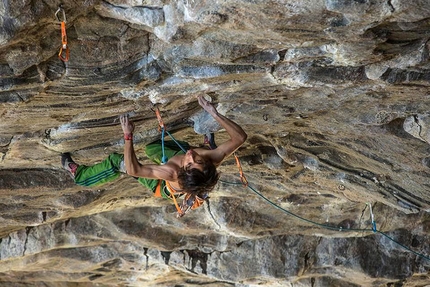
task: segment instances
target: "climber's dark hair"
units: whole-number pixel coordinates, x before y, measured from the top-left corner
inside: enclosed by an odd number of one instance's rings
[[[202,194],[209,193],[215,186],[219,178],[219,174],[217,171],[215,165],[211,161],[205,160],[202,165],[203,165],[203,171],[195,168],[191,168],[181,167],[178,173],[178,182],[181,187],[185,192],[193,195],[202,196]]]

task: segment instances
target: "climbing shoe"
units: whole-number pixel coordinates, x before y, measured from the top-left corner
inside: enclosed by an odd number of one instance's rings
[[[217,148],[217,146],[215,142],[215,137],[214,133],[207,133],[204,138],[204,144],[208,144],[212,150]]]
[[[79,165],[74,162],[71,157],[70,153],[65,153],[61,154],[61,163],[64,169],[68,171],[69,171],[72,176],[73,179],[75,176],[76,171],[79,166]]]

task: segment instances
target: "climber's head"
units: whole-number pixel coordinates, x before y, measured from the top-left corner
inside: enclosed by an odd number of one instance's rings
[[[184,156],[182,163],[182,166],[178,174],[178,182],[183,190],[187,193],[198,196],[202,197],[206,192],[206,194],[212,190],[216,184],[219,178],[219,175],[214,164],[210,161],[205,159],[196,152],[190,148]]]

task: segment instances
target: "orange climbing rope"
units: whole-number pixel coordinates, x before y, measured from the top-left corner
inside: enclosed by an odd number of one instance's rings
[[[55,15],[59,22],[61,22],[61,39],[62,43],[58,56],[63,62],[67,62],[69,59],[69,49],[67,43],[66,24],[66,18],[64,9],[60,6],[56,12]],[[62,12],[63,16],[63,20],[60,20],[58,13],[59,13]]]

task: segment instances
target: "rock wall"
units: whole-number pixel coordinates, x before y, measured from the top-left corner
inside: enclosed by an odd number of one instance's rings
[[[53,0],[5,0],[0,3],[0,248],[0,286],[9,286],[407,286],[427,286],[430,281],[430,121],[429,70],[430,4],[428,0],[405,1],[359,0],[275,0],[123,0],[79,0],[63,3],[70,59],[65,63],[58,58],[61,41],[60,21],[54,15],[61,3]],[[216,142],[226,141],[226,134],[203,113],[196,100],[197,94],[207,94],[217,106],[219,111],[240,124],[248,134],[248,141],[237,151],[250,187],[241,186],[234,158],[228,158],[220,168],[222,176],[208,203],[178,220],[173,203],[155,198],[128,175],[98,188],[78,187],[60,165],[60,152],[71,152],[77,163],[89,165],[100,161],[110,153],[124,150],[118,116],[127,112],[137,124],[135,142],[140,161],[145,162],[144,145],[160,137],[152,108],[158,105],[169,131],[177,138],[198,145],[202,143],[204,133],[216,130]],[[377,230],[373,232],[369,205],[373,207]]]

